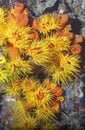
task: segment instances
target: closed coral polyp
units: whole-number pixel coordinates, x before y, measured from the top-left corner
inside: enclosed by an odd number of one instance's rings
[[[8,53],[10,58],[13,60],[17,58],[20,58],[20,54],[19,49],[14,47],[11,43],[8,43],[7,46]]]
[[[14,6],[14,10],[15,12],[22,13],[24,11],[24,7],[25,8],[23,3],[16,3]]]
[[[52,89],[53,94],[56,96],[61,96],[62,94],[63,93],[61,88],[59,87],[54,87],[56,88]]]
[[[82,48],[79,44],[75,43],[73,45],[72,43],[71,49],[70,49],[72,54],[80,54],[82,50]]]
[[[27,26],[29,22],[29,17],[27,15],[21,14],[20,15],[19,14],[17,18],[16,16],[16,23],[21,26]]]
[[[60,14],[59,19],[58,21],[61,26],[63,27],[67,25],[69,21],[69,16],[66,14]]]

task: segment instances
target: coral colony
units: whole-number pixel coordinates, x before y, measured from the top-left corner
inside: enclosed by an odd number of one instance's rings
[[[69,17],[67,14],[58,14],[60,15],[47,13],[41,16],[36,18],[32,18],[29,16],[30,12],[22,3],[16,3],[13,8],[14,9],[8,10],[1,7],[0,10],[0,46],[1,50],[0,57],[0,75],[1,93],[4,93],[4,96],[7,100],[9,96],[10,98],[9,103],[12,109],[11,119],[8,126],[10,129],[21,130],[42,129],[40,130],[48,129],[52,130],[57,129],[56,120],[56,115],[60,110],[61,104],[64,100],[63,92],[61,84],[68,84],[68,82],[72,82],[79,72],[80,66],[80,58],[79,54],[80,54],[82,49],[80,44],[83,40],[82,36],[77,36],[71,32],[71,27]]]

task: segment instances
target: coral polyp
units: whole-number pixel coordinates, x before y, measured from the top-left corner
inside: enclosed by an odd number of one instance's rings
[[[54,34],[51,35],[46,37],[45,41],[48,45],[50,50],[53,51],[58,54],[59,53],[63,51],[69,51],[71,42],[70,41],[68,38],[69,37],[63,36],[57,36]]]
[[[28,50],[28,55],[31,56],[35,64],[44,66],[50,59],[50,51],[48,47],[47,43],[44,42],[44,40],[39,40],[41,41],[35,41],[33,42]]]
[[[58,22],[58,16],[55,15],[57,14],[51,14],[47,13],[49,14],[42,15],[39,20],[39,27],[38,28],[41,34],[42,33],[44,35],[48,35],[46,34],[50,33],[50,31],[55,30],[59,30],[61,28]]]
[[[6,32],[7,41],[13,44],[15,48],[16,47],[20,49],[24,49],[23,48],[29,47],[29,44],[31,40],[31,35],[29,34],[28,36],[28,34],[30,31],[30,27],[26,27],[26,28],[18,26],[15,21],[10,21],[12,22],[9,21],[7,25]]]
[[[63,83],[67,83],[68,82],[67,79],[70,81],[72,81],[73,77],[75,78],[77,73],[79,73],[79,67],[80,69],[79,62],[80,64],[79,57],[74,55],[70,55],[70,57],[67,53],[67,55],[61,55],[60,58],[60,64],[57,68],[57,66],[54,68],[56,68],[52,76],[54,81],[58,83],[62,82]]]

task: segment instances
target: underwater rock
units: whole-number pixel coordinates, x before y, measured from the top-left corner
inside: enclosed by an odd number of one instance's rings
[[[84,113],[85,109],[85,97],[83,91],[85,90],[81,88],[85,85],[84,84],[81,80],[81,78],[77,78],[79,79],[76,79],[73,83],[69,84],[69,87],[68,85],[62,86],[63,88],[66,92],[65,96],[65,100],[62,104],[61,110],[62,112],[62,116],[61,118],[62,120],[60,124],[61,129],[64,125],[66,129],[66,126],[68,126],[67,130],[72,130],[70,129],[77,130],[84,130],[85,128],[85,126],[83,126],[84,119],[83,116],[85,114],[81,114]]]
[[[57,1],[58,0],[48,0],[50,1],[46,0],[28,0],[27,2],[27,6],[31,9],[35,16],[38,16],[42,14],[45,10],[45,9],[49,7],[49,8],[53,6]],[[56,5],[56,9],[57,11],[57,7]]]

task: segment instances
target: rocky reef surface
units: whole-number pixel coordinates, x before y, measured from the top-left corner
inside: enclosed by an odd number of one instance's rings
[[[60,113],[58,115],[58,119],[55,121],[57,121],[59,125],[61,130],[85,130],[85,67],[85,63],[83,62],[81,66],[81,75],[75,79],[73,83],[66,86],[62,85],[63,91],[64,89],[65,100],[62,104]],[[10,0],[4,1],[6,0],[0,0],[0,5],[2,5],[6,6],[10,8],[17,2],[21,2],[25,3],[25,5],[29,8],[31,13],[30,12],[31,17],[37,17],[43,14],[49,12],[47,13],[52,13],[54,12],[59,14],[60,13],[66,13],[71,17],[72,21],[72,30],[76,35],[82,34],[85,39],[85,0]],[[3,118],[4,122],[1,126],[0,130],[3,129],[3,130],[7,130],[6,126],[7,124],[5,123],[8,123],[7,120],[4,120],[4,113],[6,110],[6,108],[5,108],[1,110],[3,110],[3,112],[1,112],[1,118]],[[81,55],[81,59],[84,61],[85,59],[85,43],[82,44],[83,48],[83,51]],[[4,123],[5,127],[3,125]],[[2,104],[1,105],[2,107]]]

